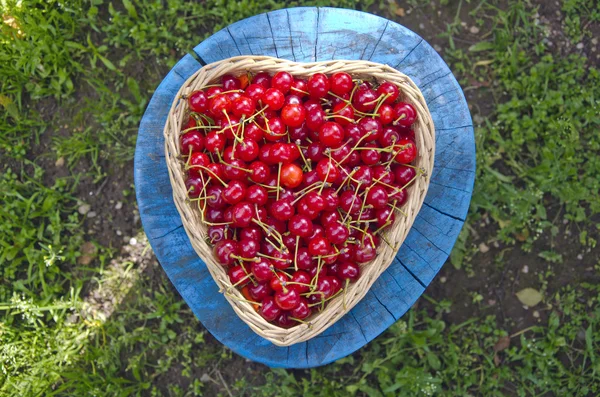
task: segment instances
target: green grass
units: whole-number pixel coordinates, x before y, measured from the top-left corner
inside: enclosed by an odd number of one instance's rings
[[[548,270],[538,276],[545,297],[542,311],[548,318],[536,326],[509,334],[504,323],[483,306],[480,292],[470,290],[464,302],[421,298],[421,308],[413,311],[357,354],[323,368],[309,371],[257,370],[210,338],[158,268],[140,273],[129,256],[120,257],[118,247],[104,247],[87,234],[77,206],[86,199],[82,184],[98,184],[110,176],[130,175],[138,123],[153,90],[170,67],[195,44],[215,30],[244,17],[284,6],[278,2],[266,0],[243,1],[121,0],[22,1],[0,0],[0,15],[14,17],[14,22],[0,23],[0,132],[1,177],[0,236],[0,395],[161,395],[182,396],[227,394],[267,396],[367,395],[371,396],[424,395],[596,395],[600,393],[600,289],[594,284],[557,288],[547,286],[560,262],[573,262],[557,245],[540,252],[535,242],[571,230],[578,236],[582,249],[595,249],[599,231],[593,222],[600,210],[600,140],[597,133],[600,122],[600,75],[582,55],[559,56],[544,43],[545,27],[533,23],[536,7],[524,0],[497,9],[496,1],[460,1],[482,31],[482,40],[469,46],[456,39],[462,30],[459,19],[446,21],[446,32],[439,36],[448,42],[445,56],[465,88],[481,90],[494,105],[477,130],[477,181],[469,221],[452,255],[453,264],[475,274],[473,234],[482,232],[478,224],[488,218],[493,223],[490,239],[527,250],[549,262]],[[562,3],[565,33],[572,43],[593,38],[588,24],[600,21],[600,10],[593,0],[570,0]],[[130,276],[133,284],[113,288],[120,304],[107,319],[100,314],[73,316],[89,308],[89,292]],[[91,240],[99,249],[90,265],[78,264],[84,242]],[[448,321],[448,314],[465,306],[475,314],[461,324]],[[53,175],[53,163],[62,156],[67,163],[60,177]],[[376,10],[389,4],[360,3],[361,8]],[[413,2],[429,13],[430,1]],[[357,2],[345,0],[334,4],[354,8]],[[458,5],[442,2],[454,15]],[[289,2],[293,5],[322,4],[327,2]],[[511,335],[509,348],[497,344]],[[495,262],[504,267],[506,261],[500,253]],[[217,374],[225,374],[227,388]],[[129,191],[124,200],[134,200]]]

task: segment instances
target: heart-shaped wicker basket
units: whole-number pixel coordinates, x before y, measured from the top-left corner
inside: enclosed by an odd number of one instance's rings
[[[435,130],[428,108],[421,92],[409,77],[388,66],[372,62],[336,60],[310,63],[300,63],[264,56],[239,56],[216,62],[205,66],[192,75],[181,87],[170,110],[164,131],[166,160],[173,189],[174,202],[181,216],[184,227],[196,252],[205,263],[215,281],[237,314],[253,331],[278,346],[286,346],[305,341],[321,333],[336,322],[362,299],[379,276],[392,262],[398,249],[405,239],[421,207],[427,191],[434,161],[435,143]],[[403,209],[407,216],[398,216],[394,225],[385,233],[388,241],[396,244],[395,250],[386,244],[379,244],[377,257],[371,262],[361,265],[361,275],[357,282],[350,284],[344,296],[339,296],[329,301],[324,310],[307,319],[308,323],[285,329],[264,320],[244,298],[240,291],[232,287],[225,268],[217,262],[206,239],[207,227],[202,223],[198,209],[189,202],[185,185],[184,161],[180,153],[180,132],[184,123],[188,121],[189,113],[187,102],[184,98],[194,91],[216,82],[224,74],[240,75],[249,72],[255,73],[261,71],[273,74],[279,71],[286,71],[297,77],[307,77],[315,73],[329,74],[342,71],[360,79],[392,82],[400,88],[402,99],[412,104],[418,112],[418,119],[413,127],[419,152],[414,164],[424,170],[423,177],[419,178],[408,188],[409,198]]]

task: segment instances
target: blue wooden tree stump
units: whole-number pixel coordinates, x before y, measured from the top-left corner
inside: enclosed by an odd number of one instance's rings
[[[273,367],[306,368],[327,364],[354,352],[380,334],[401,317],[421,295],[447,259],[465,220],[473,189],[475,166],[475,150],[472,120],[461,88],[445,63],[431,46],[415,33],[391,21],[366,13],[349,10],[328,8],[291,8],[258,15],[238,22],[218,32],[193,49],[197,57],[186,55],[173,68],[156,90],[141,122],[135,156],[135,181],[138,204],[143,226],[157,257],[168,276],[199,320],[217,339],[240,355]],[[267,55],[303,62],[337,59],[365,59],[389,65],[410,76],[424,94],[436,127],[435,165],[425,202],[394,262],[373,286],[363,300],[338,322],[313,339],[290,347],[278,347],[257,335],[237,317],[231,307],[219,292],[205,265],[192,248],[172,199],[172,191],[165,163],[163,129],[171,104],[184,81],[205,64],[238,55]]]

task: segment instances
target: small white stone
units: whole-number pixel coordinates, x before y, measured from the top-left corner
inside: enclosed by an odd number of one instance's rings
[[[527,274],[529,271],[528,265],[525,265],[524,267],[523,265],[522,272],[523,273]]]
[[[492,299],[490,299],[489,298],[488,303],[490,306],[494,306],[496,304],[496,300]]]
[[[120,201],[118,202],[117,202],[114,208],[117,210],[119,210],[123,207],[123,203]]]
[[[563,224],[565,224],[565,225],[569,223],[569,220],[567,219],[563,219]]]
[[[129,244],[133,246],[137,245],[137,239],[134,237],[133,237],[129,240]]]
[[[88,204],[83,204],[78,207],[78,212],[83,215],[87,214],[91,210],[91,206]]]
[[[523,305],[523,307],[526,311],[527,310],[530,308],[526,305]]]
[[[593,38],[591,41],[591,42],[593,45],[597,45],[598,44],[598,40],[597,38]]]
[[[87,213],[87,217],[89,218],[93,218],[97,216],[97,213],[95,211],[91,211]]]
[[[116,233],[119,237],[120,236],[122,235],[122,232],[119,230],[117,230]]]
[[[480,243],[482,244],[479,244],[479,250],[481,253],[485,253],[489,252],[490,248],[484,243]]]
[[[433,45],[434,49],[438,52],[441,52],[442,50],[442,49],[439,45],[435,44],[434,43],[434,47]]]
[[[461,26],[464,27],[468,26],[467,25],[467,23],[463,21],[462,23],[461,21]]]
[[[576,47],[576,48],[580,50],[584,48],[584,44],[581,42],[577,44]]]
[[[577,257],[578,260],[582,260],[583,259],[583,255],[582,254],[578,254]]]
[[[499,248],[500,246],[499,242],[498,241],[494,241],[493,245],[495,248]]]
[[[480,30],[478,27],[474,26],[473,26],[469,29],[472,34],[477,34],[481,31]]]
[[[419,27],[422,31],[423,30],[425,29],[425,24],[421,23],[420,22]]]
[[[447,277],[443,276],[441,278],[440,276],[440,281],[441,283],[445,283],[447,281]]]
[[[537,310],[532,313],[532,314],[534,318],[539,318],[540,316],[540,314]]]
[[[56,167],[60,167],[64,166],[65,162],[65,161],[64,157],[61,157],[56,160],[55,165]]]
[[[210,381],[211,379],[209,375],[205,373],[201,376],[200,380],[201,382],[206,383]]]

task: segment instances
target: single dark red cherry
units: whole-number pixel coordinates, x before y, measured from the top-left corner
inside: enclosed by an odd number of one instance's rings
[[[204,213],[205,214],[205,218],[208,222],[215,223],[220,223],[225,221],[224,210],[207,207]]]
[[[194,92],[189,96],[188,101],[189,107],[192,112],[200,113],[204,113],[207,111],[209,102],[208,97],[204,91],[199,90]]]
[[[185,184],[188,194],[189,198],[195,198],[199,197],[203,189],[204,185],[204,179],[200,176],[193,176],[186,179]]]
[[[301,297],[300,300],[299,304],[290,312],[291,316],[292,317],[301,320],[303,320],[309,317],[312,313],[312,309],[309,307],[308,302],[305,298]]]
[[[281,117],[284,124],[290,127],[297,127],[303,124],[305,120],[306,114],[306,110],[302,104],[288,104],[283,107],[281,111]]]
[[[224,95],[218,95],[210,99],[208,109],[209,113],[215,118],[220,118],[224,117],[224,114],[230,112],[232,107],[232,103],[228,96],[223,94]]]
[[[224,209],[228,204],[222,197],[223,190],[222,186],[212,185],[206,188],[206,202],[208,206],[213,208],[220,209]]]
[[[205,146],[205,139],[199,131],[190,131],[180,136],[181,154],[184,155],[188,155],[193,152],[199,152],[203,150]]]
[[[299,79],[294,79],[290,92],[302,98],[308,95],[307,87],[307,83],[305,80]]]
[[[244,180],[248,177],[248,172],[246,171],[247,167],[246,163],[241,160],[234,159],[227,162],[223,162],[223,172],[226,178],[233,180]]]
[[[307,90],[311,98],[316,99],[322,98],[326,96],[330,88],[330,84],[329,80],[325,74],[319,73],[315,73],[309,77],[307,84]]]
[[[255,204],[259,206],[263,206],[267,203],[268,197],[267,191],[264,187],[257,185],[252,185],[247,188],[245,198],[247,201],[254,205]]]
[[[405,138],[401,138],[394,147],[394,153],[396,153],[394,158],[397,162],[405,164],[409,164],[417,157],[418,153],[417,147],[414,141]]]
[[[288,132],[291,140],[297,143],[299,142],[300,143],[306,139],[308,135],[308,129],[305,124],[306,123],[304,123],[297,127],[292,127],[288,128]]]
[[[389,199],[390,201],[395,202],[395,206],[398,208],[404,205],[408,199],[408,194],[407,190],[401,187],[397,186],[396,188],[392,189],[390,188],[388,191]]]
[[[359,121],[358,125],[362,132],[362,136],[367,136],[363,140],[363,142],[370,142],[375,141],[381,136],[383,129],[381,122],[377,118],[373,118],[365,117]]]
[[[393,174],[395,178],[395,182],[400,186],[404,186],[408,185],[412,181],[413,181],[416,176],[416,172],[415,168],[400,164],[393,167]]]
[[[376,149],[378,149],[378,145],[374,143],[368,143],[363,147],[367,150],[360,150],[360,154],[362,162],[366,165],[375,165],[380,161],[381,157],[380,152]]]
[[[235,241],[227,239],[219,242],[213,247],[213,252],[218,262],[223,265],[230,265],[234,263],[236,259],[232,255],[238,255],[238,243]]]
[[[273,162],[278,163],[286,164],[291,162],[292,155],[291,151],[291,147],[287,144],[283,142],[275,142],[271,148],[270,153],[270,157]]]
[[[209,99],[211,99],[216,96],[224,92],[224,90],[222,86],[211,86],[213,87],[209,87],[206,91],[206,95],[207,95]]]
[[[263,184],[268,180],[271,175],[271,171],[268,165],[261,161],[254,161],[248,167],[251,171],[249,178],[254,182]]]
[[[207,151],[211,153],[222,152],[225,146],[226,139],[224,133],[217,133],[216,131],[212,131],[207,134],[205,142],[205,147]]]
[[[259,243],[252,239],[241,239],[238,246],[239,255],[243,258],[249,259],[253,259],[256,257],[260,247]],[[235,218],[235,213],[234,216]]]
[[[240,240],[253,240],[259,243],[261,242],[263,238],[263,234],[261,230],[256,226],[249,226],[249,227],[241,229],[239,231]]]
[[[379,228],[384,227],[384,225],[390,226],[391,225],[395,222],[395,215],[392,208],[388,207],[381,209],[375,211],[375,219],[377,219],[377,227]]]
[[[210,163],[210,159],[206,153],[200,152],[195,152],[190,155],[188,165],[190,172],[195,173],[195,175],[199,175],[208,165]]]
[[[282,221],[286,221],[290,219],[294,215],[295,211],[294,207],[289,200],[280,199],[280,200],[275,201],[270,205],[269,210],[270,215],[276,219]]]
[[[322,144],[327,147],[333,148],[337,148],[341,144],[344,139],[344,130],[341,125],[335,122],[325,122],[321,127],[319,131],[319,139]]]
[[[225,239],[231,238],[232,234],[229,229],[227,225],[212,225],[207,228],[207,235],[210,243],[215,244]]]
[[[319,277],[316,290],[320,292],[323,299],[327,299],[331,297],[335,292],[335,287],[333,282],[332,281],[334,277],[328,276],[324,276],[326,277]]]
[[[253,77],[252,82],[252,83],[261,85],[262,86],[266,89],[270,88],[271,86],[271,77],[269,73],[265,72],[259,72]]]
[[[294,289],[300,294],[304,293],[308,291],[310,287],[311,278],[308,272],[301,270],[297,270],[299,271],[294,272],[292,276],[291,282],[287,284],[289,284],[290,288]]]
[[[231,284],[241,287],[249,282],[249,277],[246,273],[241,265],[237,265],[232,267],[228,270],[228,274]]]
[[[271,263],[267,258],[259,257],[257,258],[260,260],[252,262],[251,267],[251,271],[254,276],[258,282],[265,282],[271,280],[274,276],[273,270],[274,268]]]
[[[335,189],[330,188],[326,188],[321,192],[320,196],[324,199],[325,205],[324,210],[331,211],[333,211],[337,209],[339,204],[339,198],[337,193]]]
[[[341,217],[337,211],[324,211],[323,213],[322,211],[320,218],[320,222],[323,226],[325,229],[329,223],[336,223],[340,221],[341,221]]]
[[[264,136],[266,140],[273,142],[278,141],[286,136],[286,127],[281,118],[277,117],[273,117],[268,120],[267,125],[266,132],[264,132]]]
[[[282,328],[290,328],[296,324],[295,319],[294,321],[291,317],[291,312],[289,311],[284,311],[277,317],[276,321],[275,321],[278,326]]]
[[[320,180],[316,170],[310,170],[312,171],[304,172],[303,177],[302,187],[307,187],[312,185]]]
[[[259,312],[264,319],[268,321],[273,321],[281,314],[281,310],[277,304],[276,305],[275,300],[272,296],[267,296],[262,300]]]
[[[313,107],[307,110],[305,118],[305,123],[310,132],[319,131],[321,127],[326,121],[326,115],[323,109],[319,106],[320,107]]]
[[[391,146],[400,139],[400,135],[398,131],[395,127],[386,126],[383,130],[381,135],[379,136],[378,141],[381,147],[387,147]]]
[[[375,91],[369,88],[370,89],[358,89],[354,94],[352,101],[354,108],[359,111],[367,113],[373,110],[376,106],[378,97]]]
[[[371,185],[373,178],[372,169],[366,165],[362,165],[355,168],[355,172],[352,176],[353,180],[351,183],[353,186],[358,186],[359,182],[362,190],[366,187]]]
[[[390,124],[394,119],[394,117],[395,113],[393,109],[390,105],[384,104],[378,109],[377,113],[379,116],[379,120],[383,126]]]
[[[344,212],[352,214],[358,214],[361,208],[362,202],[361,198],[353,191],[347,190],[342,193],[340,197],[340,207]]]
[[[404,102],[400,102],[394,106],[394,125],[399,125],[403,127],[410,127],[416,121],[417,117],[417,113],[415,109],[411,104]]]
[[[372,260],[376,257],[376,249],[370,242],[365,240],[364,243],[359,243],[356,249],[355,256],[355,260],[359,263],[364,263],[368,262]]]
[[[253,83],[248,86],[245,91],[246,95],[247,96],[256,102],[262,99],[262,96],[266,90],[266,88],[259,84],[257,84]]]
[[[284,109],[286,105],[301,105],[304,109],[305,113],[306,111],[306,110],[303,105],[302,99],[299,95],[290,94],[285,97],[284,105]]]
[[[292,75],[287,72],[283,71],[279,71],[272,77],[271,82],[271,87],[277,89],[284,94],[288,93],[294,81]]]
[[[386,167],[382,165],[377,165],[372,168],[373,180],[378,182],[375,183],[381,182],[381,184],[390,184],[394,183],[395,179],[394,173],[391,169]]]
[[[332,120],[338,123],[342,126],[345,126],[353,122],[355,115],[354,108],[345,102],[337,103],[333,108],[332,115]]]
[[[295,236],[299,236],[305,238],[310,236],[313,232],[313,224],[311,220],[308,216],[301,214],[296,214],[289,220],[288,224],[288,228],[291,234]]]
[[[238,203],[245,197],[247,189],[246,185],[243,182],[236,180],[229,182],[228,186],[224,188],[222,195],[224,201],[231,205],[234,205]]]
[[[295,262],[298,268],[302,270],[309,270],[316,266],[317,262],[312,258],[308,251],[307,247],[300,247],[295,255]]]
[[[225,74],[221,76],[221,83],[223,86],[224,90],[228,91],[231,90],[237,90],[241,88],[241,84],[238,78],[237,78],[232,75],[228,74]]]
[[[385,188],[379,185],[376,185],[371,187],[367,190],[366,203],[376,209],[381,209],[386,207],[388,202],[388,194]]]
[[[289,288],[286,290],[277,291],[274,296],[275,302],[278,307],[283,310],[291,310],[295,308],[299,304],[300,300],[300,295],[295,289]]]
[[[309,242],[308,247],[309,253],[313,256],[324,256],[328,254],[330,249],[330,241],[323,237],[313,237]]]
[[[346,244],[339,249],[338,260],[338,261],[342,262],[349,261],[354,261],[356,248],[354,244]]]
[[[259,147],[257,142],[248,138],[244,138],[242,142],[235,147],[235,152],[243,161],[248,162],[255,160],[258,156],[259,152]]]
[[[248,117],[255,113],[256,107],[256,102],[251,98],[247,96],[241,95],[233,101],[232,106],[232,111],[235,116],[240,117]]]
[[[318,162],[316,169],[319,179],[320,180],[326,182],[333,182],[337,179],[339,171],[336,165],[331,160],[327,159],[323,159]]]
[[[254,285],[252,284],[249,285],[248,290],[251,297],[256,301],[261,301],[268,296],[270,296],[273,292],[268,283],[258,283]]]
[[[342,95],[350,92],[353,86],[352,77],[348,73],[344,72],[334,72],[330,77],[330,88],[332,92],[338,95]]]
[[[384,82],[380,84],[377,90],[377,94],[381,97],[385,95],[386,99],[383,102],[386,104],[391,104],[396,101],[399,95],[399,91],[398,87],[394,84],[389,82]]]
[[[265,92],[261,98],[262,102],[272,110],[277,110],[281,109],[284,103],[285,99],[284,94],[276,88],[268,88]]]
[[[254,209],[253,205],[249,202],[242,201],[233,207],[233,226],[240,228],[248,227],[251,223],[253,215]]]
[[[324,226],[324,227],[327,238],[330,242],[337,245],[342,244],[348,239],[350,234],[348,227],[338,222],[331,222]]]

